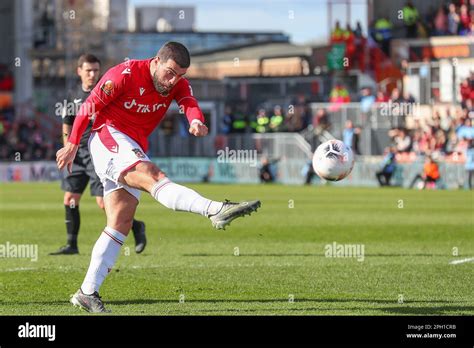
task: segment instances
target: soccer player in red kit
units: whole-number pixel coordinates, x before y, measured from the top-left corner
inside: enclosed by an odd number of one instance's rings
[[[190,125],[189,132],[195,136],[205,136],[209,132],[204,123],[204,118],[188,82],[183,76],[190,65],[190,56],[185,46],[176,42],[168,42],[160,48],[155,58],[144,60],[129,60],[110,69],[102,78],[82,105],[79,111],[70,136],[65,146],[57,152],[57,163],[60,170],[64,168],[70,169],[77,151],[80,139],[91,117],[95,117],[89,143],[89,147],[95,170],[104,186],[104,201],[107,218],[107,225],[97,241],[92,251],[90,266],[81,287],[71,298],[71,303],[90,312],[102,312],[106,311],[99,295],[99,288],[114,265],[124,242],[129,232],[140,197],[140,191],[146,191],[157,201],[170,209],[200,214],[210,219],[213,226],[218,229],[222,229],[234,219],[256,211],[260,204],[258,200],[238,203],[213,201],[200,196],[197,192],[171,181],[145,154],[148,148],[147,138],[164,117],[173,99],[186,114]]]

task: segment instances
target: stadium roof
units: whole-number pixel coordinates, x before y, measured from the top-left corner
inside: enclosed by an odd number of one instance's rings
[[[306,45],[297,45],[289,43],[279,43],[271,42],[269,43],[261,43],[226,49],[205,52],[197,54],[193,54],[192,60],[194,64],[232,60],[237,56],[240,60],[253,59],[285,57],[306,56],[312,56],[312,46]]]

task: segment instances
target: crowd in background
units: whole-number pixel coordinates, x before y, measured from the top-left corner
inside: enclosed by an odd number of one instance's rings
[[[446,108],[445,114],[442,117],[439,111],[435,111],[433,117],[429,118],[425,122],[415,119],[413,129],[396,128],[389,131],[389,135],[398,154],[405,154],[410,153],[417,156],[428,154],[435,156],[442,155],[452,155],[456,158],[462,157],[474,138],[474,129],[473,125],[474,113],[474,70],[470,76],[463,80],[460,86],[460,91],[462,98],[461,108],[452,114],[450,108]]]
[[[16,121],[11,122],[6,119],[0,113],[0,160],[15,161],[51,160],[54,160],[56,151],[59,147],[59,143],[45,137],[36,120]]]
[[[434,36],[457,35],[472,35],[474,31],[474,11],[469,9],[469,1],[465,0],[461,0],[459,1],[447,2],[443,5],[430,11],[423,21],[419,19],[416,21],[425,29],[427,33],[424,35]],[[423,37],[423,32],[417,32],[418,37]]]
[[[473,34],[474,22],[474,10],[471,10],[467,0],[461,0],[446,2],[437,8],[432,7],[423,18],[411,1],[407,1],[401,12],[401,20],[403,23],[403,30],[398,37],[415,38],[425,38],[433,36],[440,36],[459,35],[464,36]],[[372,38],[377,41],[381,41],[385,39],[391,39],[394,35],[394,25],[388,17],[381,17],[372,22],[369,30]]]
[[[459,0],[446,2],[437,8],[433,7],[429,10],[425,16],[421,16],[416,8],[411,1],[407,1],[401,12],[401,17],[397,16],[402,22],[403,26],[394,25],[388,16],[378,18],[371,23],[369,27],[369,37],[378,43],[384,53],[389,55],[390,51],[390,42],[392,38],[426,38],[434,36],[441,36],[458,35],[465,36],[474,34],[474,9],[470,8],[469,0]]]
[[[416,175],[411,182],[410,187],[414,187],[419,181],[419,188],[436,188],[441,178],[440,171],[437,159],[443,158],[448,161],[463,162],[467,175],[467,183],[471,190],[474,186],[474,70],[469,77],[463,79],[459,88],[462,100],[461,107],[452,114],[449,108],[446,108],[446,113],[441,117],[439,110],[434,113],[433,117],[429,118],[423,123],[416,119],[411,129],[401,128],[396,128],[389,131],[389,135],[392,141],[392,145],[386,148],[380,170],[375,174],[381,186],[390,186],[392,177],[395,172],[397,162],[410,161],[420,156],[425,156],[425,161],[422,172]]]
[[[268,105],[265,103],[249,114],[246,110],[238,105],[226,105],[224,115],[221,121],[220,134],[257,133],[288,132],[299,132],[306,128],[311,122],[312,115],[306,99],[303,95],[298,95],[289,105]]]
[[[44,131],[36,119],[31,118],[15,119],[15,110],[13,104],[13,99],[14,81],[12,72],[5,65],[0,65],[0,161],[22,161],[45,160],[54,160],[56,151],[59,147],[59,142],[46,136]]]
[[[42,146],[40,143],[42,140],[38,133],[36,122],[32,121],[29,123],[16,121],[14,117],[13,98],[14,81],[12,72],[6,65],[0,65],[0,160],[13,160],[19,156],[22,158],[36,158],[40,159],[40,151],[36,150]]]

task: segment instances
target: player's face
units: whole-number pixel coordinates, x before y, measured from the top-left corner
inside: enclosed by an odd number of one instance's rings
[[[98,81],[100,72],[100,64],[98,63],[92,63],[84,62],[81,68],[79,66],[77,72],[81,79],[83,85],[89,89],[92,89]]]
[[[158,57],[156,60],[157,64],[153,76],[153,81],[155,88],[160,94],[164,96],[168,95],[171,90],[177,83],[186,72],[188,68],[181,68],[174,60],[170,59],[165,62],[161,62]]]

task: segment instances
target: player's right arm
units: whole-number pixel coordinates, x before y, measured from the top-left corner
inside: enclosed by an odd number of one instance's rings
[[[75,118],[73,126],[67,142],[62,149],[59,150],[56,155],[57,165],[60,171],[66,166],[69,172],[72,170],[72,164],[78,149],[81,137],[87,127],[91,117],[94,113],[98,112],[121,94],[124,89],[125,79],[130,74],[121,74],[124,70],[124,64],[120,64],[112,68],[105,74],[94,88],[87,99],[81,106]]]

